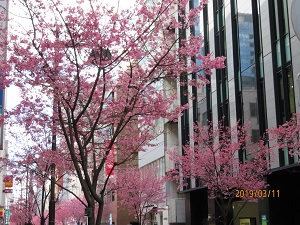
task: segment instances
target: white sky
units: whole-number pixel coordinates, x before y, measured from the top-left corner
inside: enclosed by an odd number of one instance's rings
[[[15,106],[20,102],[22,98],[20,95],[18,88],[14,86],[13,86],[6,89],[6,109],[9,110],[13,108]],[[9,7],[10,13],[9,18],[14,20],[8,25],[13,26],[14,22],[15,23],[19,21],[23,24],[22,25],[26,24],[26,19],[22,18],[17,18],[22,14],[19,8],[10,4],[10,9]],[[117,7],[119,4],[119,9],[130,8],[135,2],[135,0],[102,0],[102,2]]]

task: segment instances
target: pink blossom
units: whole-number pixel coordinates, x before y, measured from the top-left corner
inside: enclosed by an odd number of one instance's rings
[[[116,9],[95,0],[73,1],[71,5],[66,1],[57,0],[49,1],[25,0],[23,11],[32,22],[29,27],[12,26],[7,39],[0,41],[0,47],[8,51],[8,59],[0,64],[0,82],[5,87],[13,85],[19,87],[22,95],[22,102],[0,118],[0,125],[16,126],[25,131],[20,135],[30,139],[32,149],[19,163],[13,162],[20,171],[26,171],[21,165],[36,165],[36,170],[46,172],[45,168],[51,163],[56,163],[58,170],[56,176],[68,173],[75,174],[79,180],[88,206],[99,210],[89,220],[89,224],[100,225],[101,221],[104,194],[111,176],[102,177],[101,171],[105,170],[109,153],[114,149],[123,160],[117,159],[112,164],[112,171],[125,163],[132,161],[138,152],[142,151],[150,145],[153,138],[154,120],[161,118],[175,122],[188,105],[173,107],[177,95],[176,90],[167,95],[159,85],[167,81],[176,83],[183,74],[191,75],[203,71],[210,73],[212,69],[224,68],[224,58],[214,58],[200,55],[200,49],[203,44],[203,38],[190,36],[178,46],[179,35],[173,29],[189,29],[200,16],[200,11],[208,1],[199,1],[199,6],[183,15],[181,11],[186,8],[189,1],[159,0],[152,4],[147,1],[136,1],[132,9]],[[57,137],[57,150],[51,153],[48,141],[51,136]],[[202,61],[201,66],[189,62],[193,56]],[[41,185],[47,176],[33,176]],[[183,23],[177,21],[172,15],[180,14]],[[200,82],[190,82],[189,85],[200,86]],[[5,58],[6,51],[0,51],[1,58]],[[206,81],[202,76],[201,82]],[[104,143],[109,140],[107,147]]]
[[[131,213],[135,215],[141,225],[144,225],[146,217],[146,214],[152,212],[155,208],[155,212],[163,210],[161,204],[165,202],[167,196],[165,192],[165,185],[164,187],[165,180],[163,177],[159,177],[157,169],[153,167],[140,168],[131,166],[120,169],[117,174],[116,180],[114,184],[112,184],[112,188],[115,189],[117,194],[120,199],[119,205],[127,209]]]
[[[228,207],[235,197],[238,190],[261,190],[268,186],[265,177],[269,172],[270,156],[273,156],[272,149],[267,147],[263,139],[255,143],[251,141],[251,137],[249,133],[249,123],[241,127],[238,123],[232,127],[225,127],[220,123],[215,125],[211,123],[207,126],[201,126],[195,125],[195,131],[190,140],[195,144],[189,144],[183,146],[184,154],[180,154],[175,151],[169,150],[168,155],[180,168],[168,172],[168,176],[171,180],[175,180],[179,184],[179,188],[187,185],[187,179],[192,178],[199,179],[201,186],[207,187],[208,191],[208,197],[216,200],[224,218],[227,216],[228,208],[222,208],[224,201],[229,201]],[[254,202],[257,198],[253,195],[244,195],[241,199]],[[244,162],[239,159],[239,155],[245,151],[248,155]]]

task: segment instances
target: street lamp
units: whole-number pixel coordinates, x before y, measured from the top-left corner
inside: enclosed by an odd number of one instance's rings
[[[55,223],[55,171],[56,167],[55,163],[52,163],[50,169],[51,178],[50,183],[50,193],[49,210],[49,225],[54,225]],[[52,134],[52,146],[51,150],[54,151],[56,151],[56,133]]]
[[[49,225],[55,225],[55,183],[56,185],[55,174],[56,166],[54,162],[52,162],[50,168],[50,173],[51,177],[50,184],[50,192],[49,211]],[[52,142],[51,149],[52,151],[56,151],[56,130],[55,126],[56,126],[55,122],[55,118],[54,118],[53,119]],[[55,113],[55,101],[56,99],[55,94],[56,96],[55,89],[54,88],[53,107],[53,118]]]

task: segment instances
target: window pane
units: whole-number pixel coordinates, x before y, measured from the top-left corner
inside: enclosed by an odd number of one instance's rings
[[[225,10],[223,4],[222,7],[221,12],[221,16],[222,24],[221,25],[222,27],[225,26]]]
[[[280,39],[279,26],[279,20],[278,5],[278,1],[276,0],[274,0],[275,14],[275,30],[276,38],[275,38],[276,40]]]
[[[252,117],[256,117],[257,113],[257,108],[256,103],[251,103],[250,101],[250,116]]]
[[[287,5],[286,0],[282,0],[283,2],[283,13],[284,27],[284,31],[285,35],[287,33],[289,33],[288,18],[287,9]]]
[[[277,75],[278,83],[279,87],[278,85],[279,96],[280,94],[279,99],[279,101],[280,107],[279,107],[281,111],[280,114],[281,112],[281,119],[283,124],[286,120],[285,106],[284,101],[285,103],[284,95],[284,91],[283,78],[281,73],[278,73]]]
[[[235,10],[233,12],[235,16],[237,13],[236,0],[233,0],[232,2],[233,6],[233,10]]]
[[[217,10],[216,15],[217,27],[217,31],[220,31],[219,18],[220,20],[219,16],[219,12]]]
[[[220,85],[219,93],[220,91],[220,102],[223,102],[223,88],[222,83],[221,81],[219,85]]]
[[[288,148],[286,148],[282,151],[284,151],[284,165],[289,165],[289,157]]]
[[[239,71],[238,69],[237,79],[238,77],[238,91],[242,91],[242,86],[241,83],[242,85],[241,78],[240,69]]]
[[[290,45],[290,41],[288,33],[286,36],[285,34],[285,40],[284,38],[285,44],[286,59],[286,62],[290,61],[291,59]]]
[[[227,101],[229,98],[229,90],[228,83],[229,82],[225,81],[225,88],[226,96],[225,97]]]
[[[291,71],[291,67],[288,67],[287,69],[288,77],[289,93],[289,100],[290,112],[293,113],[295,112],[295,105],[294,88],[293,79]]]
[[[280,40],[276,41],[276,55],[277,59],[276,57],[277,61],[277,67],[280,67],[282,65],[281,60],[281,52],[280,45],[280,41],[278,41]]]
[[[264,77],[264,73],[263,60],[263,56],[262,52],[259,56],[259,58],[260,66],[259,64],[260,70],[260,78],[263,78]]]

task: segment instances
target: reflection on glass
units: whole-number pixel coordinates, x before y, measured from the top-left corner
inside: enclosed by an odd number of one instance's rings
[[[277,59],[276,57],[277,61],[277,67],[280,67],[281,65],[281,52],[280,45],[280,41],[278,41],[280,40],[276,41],[276,55]]]
[[[276,40],[280,39],[280,35],[279,31],[280,33],[279,26],[279,19],[278,14],[279,16],[278,11],[278,1],[276,0],[274,0],[275,14],[275,28],[276,38],[275,38]]]
[[[295,113],[296,109],[295,108],[295,104],[294,87],[292,74],[291,67],[288,67],[287,70],[288,76],[289,92],[289,99],[290,103],[289,101],[290,111],[291,113]]]
[[[290,41],[289,36],[290,35],[286,34],[284,39],[285,43],[286,60],[287,62],[291,60],[291,56],[290,45]]]
[[[217,10],[216,14],[217,22],[217,31],[221,30],[220,29],[219,20],[219,12]]]
[[[243,115],[246,121],[250,121],[250,126],[249,131],[252,136],[252,141],[257,141],[259,136],[258,109],[259,106],[257,94],[257,80],[256,76],[255,53],[254,32],[253,28],[253,24],[252,5],[250,0],[249,3],[245,5],[238,5],[238,34],[240,49],[240,84],[242,92],[243,106]],[[251,156],[250,156],[248,151],[246,150],[243,155],[243,160],[251,160]]]
[[[288,33],[289,32],[288,17],[287,8],[287,4],[286,0],[284,0],[282,1],[283,7],[283,12],[284,28],[284,33]]]
[[[199,119],[198,123],[203,126],[206,126],[207,124],[207,97],[206,99],[205,97],[201,99],[198,103],[198,119]]]

